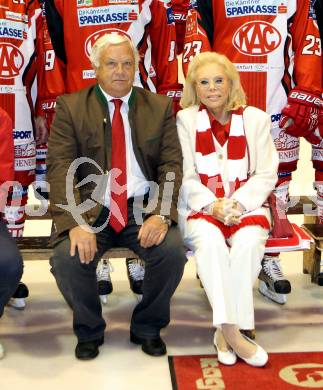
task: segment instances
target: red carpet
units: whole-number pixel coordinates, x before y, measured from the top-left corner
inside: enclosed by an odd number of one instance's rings
[[[169,357],[169,364],[172,378],[173,390],[216,390],[220,389],[233,390],[280,390],[313,389],[323,389],[323,352],[305,352],[301,353],[269,353],[269,361],[265,367],[261,368],[254,368],[239,360],[234,366],[230,367],[218,363],[216,355],[173,356]]]

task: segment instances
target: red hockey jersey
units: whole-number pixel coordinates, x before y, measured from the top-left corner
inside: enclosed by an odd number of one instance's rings
[[[113,32],[122,32],[127,34],[138,48],[141,59],[136,77],[135,84],[150,90],[164,93],[177,87],[178,71],[176,53],[176,35],[172,11],[167,2],[162,0],[46,0],[46,17],[51,38],[56,54],[66,65],[65,92],[73,92],[94,83],[95,77],[89,58],[92,46],[99,37],[106,33]]]
[[[2,211],[3,212],[7,198],[7,186],[4,185],[5,182],[14,180],[14,147],[12,135],[12,122],[8,114],[0,106],[0,220]]]
[[[0,11],[0,106],[8,113],[12,120],[14,129],[13,134],[15,149],[15,180],[17,180],[23,185],[28,185],[34,180],[35,159],[35,147],[33,131],[33,113],[30,90],[35,74],[34,60],[35,52],[34,42],[36,37],[36,20],[40,13],[38,1],[32,0],[20,1],[2,0]]]
[[[14,147],[12,135],[12,122],[8,114],[0,106],[0,186],[7,181],[14,181]]]
[[[321,42],[323,39],[323,0],[316,0],[315,5],[314,3],[315,12],[316,12],[319,29],[320,30]]]
[[[177,53],[180,54],[183,52],[183,48],[185,35],[186,22],[189,5],[190,1],[188,0],[171,0],[171,4],[173,11],[176,30]]]
[[[322,90],[322,56],[321,43],[312,0],[260,0],[256,2],[251,0],[241,1],[209,0],[192,0],[187,21],[184,51],[183,56],[183,69],[186,74],[189,62],[192,57],[201,51],[215,51],[226,55],[236,66],[240,74],[242,84],[246,92],[249,104],[265,110],[271,115],[274,126],[278,127],[281,110],[285,105],[288,93],[296,84],[298,88],[318,93]]]
[[[65,77],[64,73],[64,64],[59,60],[55,54],[48,30],[45,12],[45,0],[39,0],[41,7],[41,16],[37,20],[37,31],[36,50],[37,56],[36,60],[37,72],[37,91],[36,116],[41,116],[46,118],[48,130],[49,129],[55,112],[56,98],[59,95],[65,92],[65,88],[64,81]]]

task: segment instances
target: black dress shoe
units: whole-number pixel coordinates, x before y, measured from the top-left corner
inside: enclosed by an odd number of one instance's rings
[[[166,345],[159,335],[157,338],[143,338],[135,335],[134,333],[130,332],[130,341],[135,344],[143,346],[142,347],[142,351],[149,355],[154,356],[161,356],[166,354]]]
[[[75,357],[81,360],[87,360],[94,359],[99,353],[99,346],[101,346],[104,342],[104,336],[99,339],[82,342],[78,342],[75,351]]]

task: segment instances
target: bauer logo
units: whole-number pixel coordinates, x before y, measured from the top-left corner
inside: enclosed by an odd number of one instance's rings
[[[98,25],[102,25],[120,23],[127,23],[132,22],[138,19],[139,11],[138,5],[126,5],[114,5],[113,7],[105,6],[107,7],[102,7],[84,8],[78,9],[78,16],[79,26]]]
[[[187,14],[185,13],[178,12],[174,12],[174,18],[175,22],[180,21],[185,22],[187,18]]]
[[[128,37],[131,41],[131,37],[124,31],[119,29],[115,29],[111,28],[112,29],[104,29],[96,32],[92,34],[86,39],[85,44],[85,52],[88,58],[89,57],[92,51],[92,48],[96,41],[104,35],[107,34],[115,34],[124,35]]]
[[[9,79],[14,78],[18,76],[20,71],[24,64],[24,59],[22,54],[17,47],[9,43],[0,43],[0,77],[2,78]]]
[[[280,45],[281,41],[281,36],[278,30],[274,26],[269,23],[261,21],[254,21],[250,22],[247,22],[236,31],[233,37],[233,44],[238,51],[243,54],[251,56],[261,56],[266,55],[272,52]]]
[[[56,106],[56,101],[46,101],[41,104],[41,108],[46,111],[47,110],[54,110]]]
[[[293,91],[290,95],[290,98],[301,101],[305,101],[311,104],[313,104],[317,106],[318,107],[323,107],[323,104],[321,99],[320,98],[304,92]]]

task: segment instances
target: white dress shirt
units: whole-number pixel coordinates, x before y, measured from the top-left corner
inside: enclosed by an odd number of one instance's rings
[[[129,107],[129,100],[132,90],[128,94],[118,99],[122,100],[121,111],[124,126],[126,150],[126,163],[127,185],[127,197],[142,196],[149,191],[149,183],[145,177],[136,159],[133,149],[130,124],[128,119]],[[110,118],[110,122],[112,123],[115,106],[112,100],[118,98],[108,95],[100,86],[100,88],[108,103]],[[105,206],[109,208],[110,202],[110,177],[108,174],[108,183],[104,202]]]

